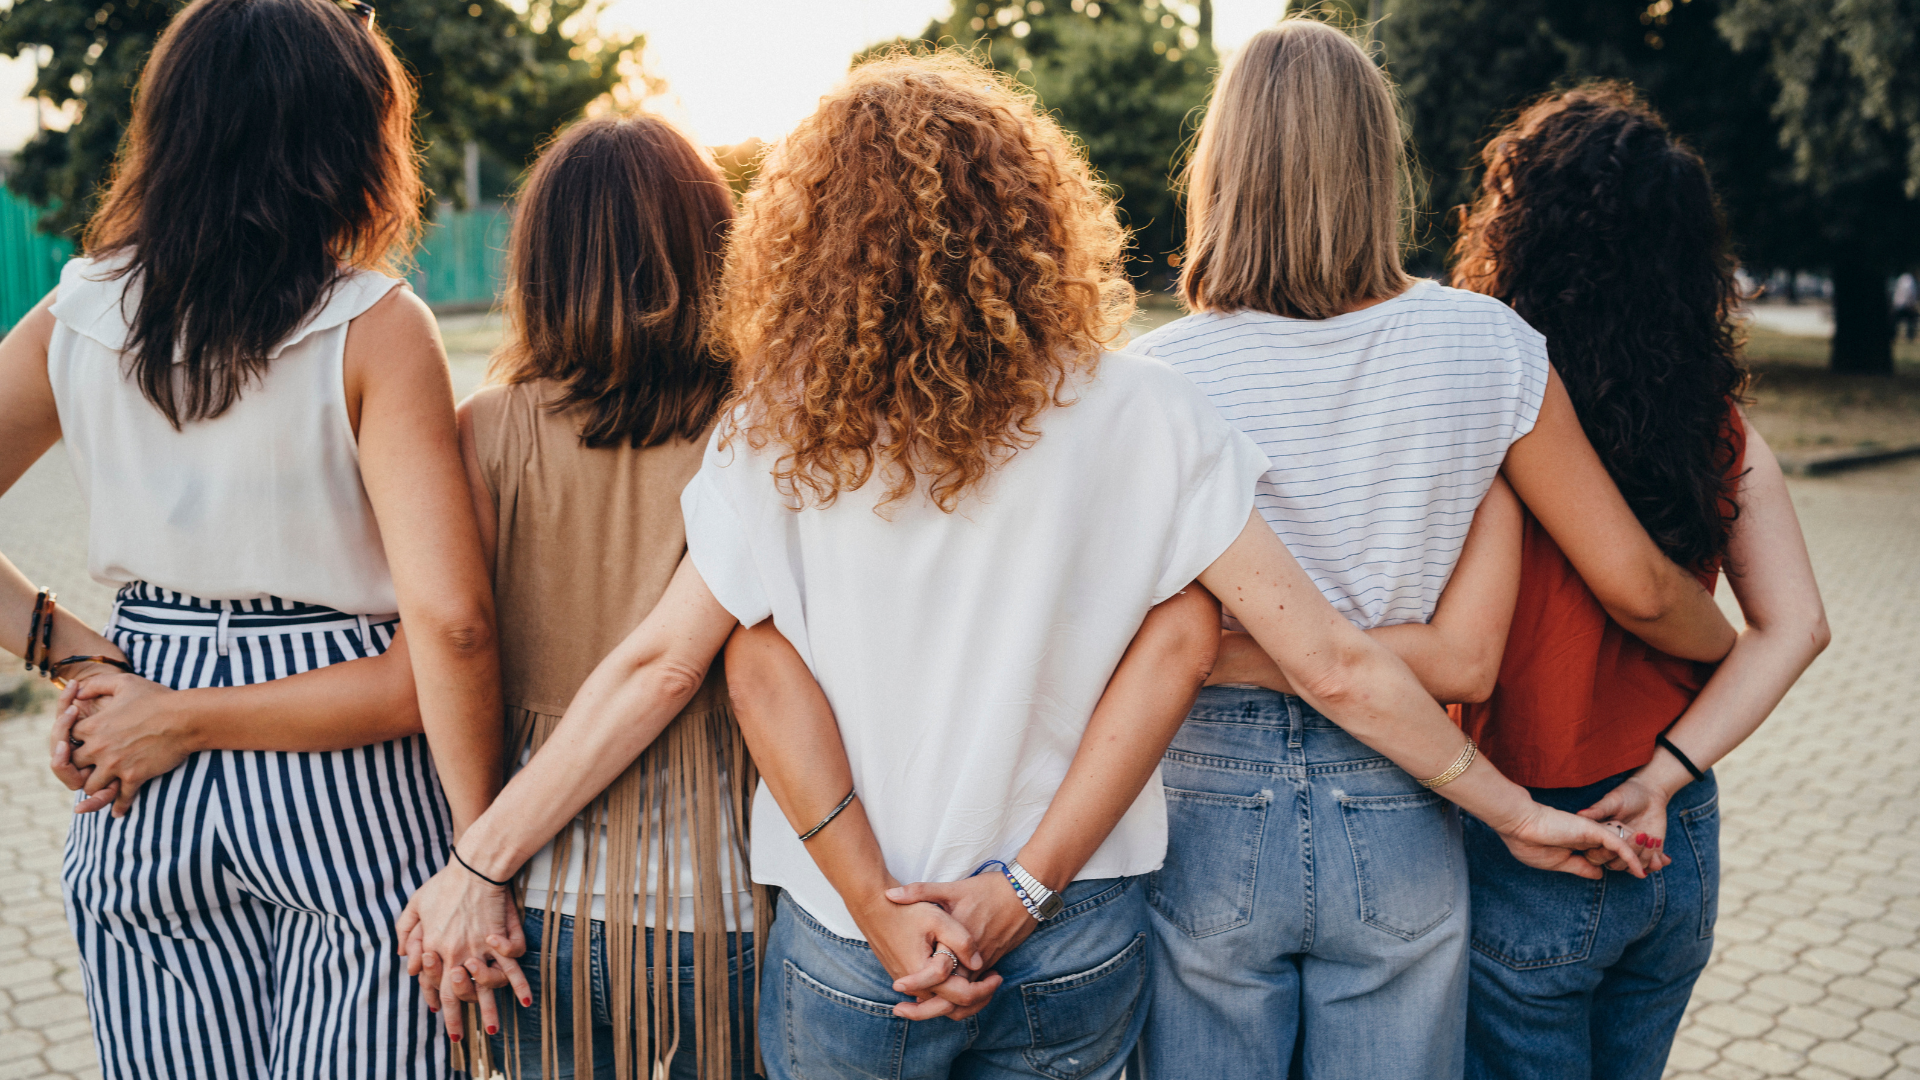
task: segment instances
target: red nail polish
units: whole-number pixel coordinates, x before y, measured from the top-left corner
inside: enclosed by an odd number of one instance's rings
[[[496,1025],[487,1025],[486,1030],[489,1035],[494,1035],[498,1034],[498,1029]]]
[[[430,1013],[436,1014],[441,1010],[436,1006],[429,1006]]]
[[[459,1033],[451,1033],[449,1038],[453,1041],[459,1041],[461,1037]]]
[[[526,997],[519,1000],[523,1006],[531,1006],[531,997]]]
[[[1652,843],[1655,848],[1659,848],[1663,847],[1663,838],[1654,838]]]

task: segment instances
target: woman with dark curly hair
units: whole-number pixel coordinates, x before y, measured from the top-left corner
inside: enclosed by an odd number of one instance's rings
[[[764,785],[752,808],[752,876],[782,890],[761,963],[760,1048],[770,1076],[1116,1076],[1145,1016],[1147,875],[1163,862],[1166,810],[1155,768],[1214,656],[1219,595],[1308,700],[1402,765],[1507,830],[1545,865],[1586,864],[1574,851],[1605,846],[1632,862],[1632,847],[1598,824],[1542,807],[1465,748],[1460,734],[1402,664],[1333,611],[1252,507],[1266,458],[1174,370],[1109,348],[1131,306],[1114,209],[1065,133],[1012,84],[960,56],[893,57],[861,67],[769,156],[732,235],[718,325],[735,356],[737,397],[682,499],[690,556],[647,621],[588,679],[542,750],[459,846],[473,872],[444,875],[421,894],[426,935],[461,953],[490,878],[506,876],[691,695],[729,634],[728,687]]]
[[[1718,672],[1651,647],[1610,619],[1561,549],[1531,515],[1525,524],[1520,592],[1507,648],[1491,699],[1464,707],[1464,726],[1492,758],[1544,803],[1625,825],[1639,849],[1664,871],[1645,880],[1613,873],[1596,882],[1540,872],[1517,862],[1485,826],[1468,824],[1473,943],[1468,1048],[1469,1077],[1658,1077],[1694,982],[1711,952],[1718,873],[1717,798],[1711,767],[1753,732],[1829,639],[1823,609],[1779,465],[1737,405],[1742,387],[1733,260],[1704,164],[1628,86],[1596,83],[1548,96],[1527,109],[1483,151],[1487,172],[1454,252],[1454,283],[1502,299],[1540,330],[1588,437],[1636,515],[1664,552],[1709,587],[1724,567],[1747,624]]]

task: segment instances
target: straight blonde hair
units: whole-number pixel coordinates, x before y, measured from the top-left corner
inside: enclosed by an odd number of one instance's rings
[[[1322,319],[1401,292],[1412,282],[1401,266],[1400,247],[1412,183],[1394,93],[1386,77],[1351,37],[1319,20],[1295,16],[1257,34],[1242,49],[1220,79],[1186,172],[1189,235],[1178,287],[1194,310],[1255,310],[1288,317]]]

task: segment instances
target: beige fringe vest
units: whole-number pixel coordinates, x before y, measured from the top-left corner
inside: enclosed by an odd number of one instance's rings
[[[699,467],[705,441],[677,441],[644,450],[624,445],[589,450],[578,439],[578,418],[544,407],[558,392],[549,381],[483,388],[468,406],[482,473],[496,513],[495,593],[511,760],[544,744],[579,686],[607,653],[638,625],[663,593],[686,548],[678,496]],[[587,836],[606,834],[606,942],[618,1080],[652,1080],[681,1047],[694,1045],[701,1077],[728,1077],[734,1060],[759,1061],[751,1017],[758,1013],[757,978],[740,988],[751,1007],[744,1031],[729,1033],[727,909],[740,922],[740,895],[723,893],[723,859],[730,881],[745,883],[750,800],[758,777],[734,722],[718,660],[704,687],[652,745],[581,813]],[[556,942],[559,914],[574,916],[573,1017],[555,1017],[550,994],[542,996],[541,1047],[518,1046],[517,1025],[507,1024],[507,1061],[490,1062],[485,1040],[475,1040],[478,1076],[499,1068],[516,1079],[537,1056],[543,1076],[554,1074],[556,1025],[571,1024],[577,1061],[591,1061],[590,920],[598,844],[584,852],[581,881],[516,882],[548,891],[545,942]],[[690,834],[695,890],[692,926],[679,926],[682,837]],[[773,906],[764,889],[754,885],[755,947],[762,950]],[[679,1015],[679,971],[693,964],[695,1015]],[[553,878],[570,865],[575,831],[569,827],[555,839]],[[655,894],[655,928],[644,928],[645,898],[636,884],[650,862],[659,872],[644,888]],[[540,957],[542,985],[554,985],[557,956],[547,948]],[[654,933],[651,972],[635,970],[648,951],[639,933]],[[691,957],[681,954],[679,933],[691,933]],[[557,910],[569,892],[576,910]]]

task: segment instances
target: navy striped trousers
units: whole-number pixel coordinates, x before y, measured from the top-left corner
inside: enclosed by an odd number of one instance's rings
[[[409,898],[445,861],[451,826],[423,735],[327,754],[206,750],[142,787],[128,816],[115,821],[108,810],[78,817],[69,835],[63,873],[69,917],[79,943],[93,1028],[106,1078],[428,1078],[448,1075],[447,1050],[395,950],[394,923]],[[139,583],[121,589],[110,633],[141,675],[175,689],[253,684],[378,653],[389,647],[397,624],[279,600],[210,602]]]

